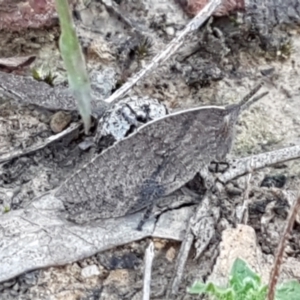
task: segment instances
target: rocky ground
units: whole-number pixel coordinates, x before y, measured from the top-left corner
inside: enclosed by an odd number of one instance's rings
[[[220,105],[237,102],[262,79],[270,94],[244,114],[238,125],[236,143],[231,155],[240,157],[299,144],[300,108],[300,40],[297,28],[283,32],[290,42],[284,43],[280,49],[262,49],[257,37],[244,33],[237,27],[234,19],[224,17],[207,24],[186,41],[180,51],[142,80],[131,90],[131,95],[140,96],[146,95],[162,101],[171,111],[209,104]],[[91,1],[89,8],[77,10],[76,16],[77,30],[85,50],[89,70],[113,67],[116,73],[116,89],[126,82],[127,78],[142,68],[184,28],[189,18],[179,5],[171,0],[161,1],[125,1],[120,1],[121,17],[113,10],[97,1]],[[143,240],[119,248],[110,250],[69,265],[33,271],[6,282],[0,283],[0,299],[140,299],[143,279],[144,253],[150,240]],[[0,170],[0,207],[3,213],[25,207],[31,199],[55,187],[75,169],[91,158],[96,153],[94,148],[84,151],[77,147],[84,137],[80,131],[77,136],[65,139],[33,154],[3,163]],[[241,240],[246,237],[251,238],[265,265],[270,266],[284,225],[289,205],[280,192],[298,189],[300,172],[298,160],[271,168],[267,168],[253,174],[250,183],[250,199],[249,224],[256,232],[245,231],[238,239],[240,246],[236,251],[245,252]],[[0,30],[0,57],[35,55],[37,59],[27,67],[13,71],[22,74],[30,73],[29,68],[34,68],[42,74],[49,72],[56,75],[53,83],[60,84],[67,80],[57,45],[59,29],[55,24],[47,28],[23,29],[18,31]],[[0,147],[2,152],[25,148],[52,135],[54,113],[12,103],[1,98],[0,125]],[[151,289],[152,293],[151,299],[164,299],[166,290],[173,273],[180,244],[175,241],[156,239]],[[191,285],[196,278],[207,279],[216,263],[216,249],[221,235],[219,231],[220,236],[214,239],[202,257],[195,262],[191,253],[177,299],[195,299],[186,293],[186,287]],[[222,221],[229,228],[236,222],[234,211],[243,196],[245,177],[228,184],[228,196],[223,200]],[[287,250],[287,266],[283,273],[285,277],[294,278],[299,276],[299,224],[294,229]],[[274,197],[274,185],[280,196]]]

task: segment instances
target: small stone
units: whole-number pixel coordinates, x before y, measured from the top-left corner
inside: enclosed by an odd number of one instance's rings
[[[18,291],[14,290],[15,289],[11,289],[8,291],[10,296],[17,297],[19,295]]]
[[[3,287],[6,288],[12,287],[16,282],[16,280],[14,279],[7,281],[3,283]]]
[[[94,144],[93,137],[88,137],[84,139],[78,146],[82,151],[85,151],[92,147]]]
[[[229,277],[230,271],[235,260],[239,258],[247,262],[247,263],[253,270],[261,275],[263,284],[269,282],[270,269],[271,267],[264,257],[262,252],[257,243],[256,233],[252,227],[240,224],[235,228],[228,228],[222,232],[222,241],[219,248],[220,249],[220,253],[214,266],[213,271],[208,277],[208,281],[213,282],[217,285],[226,285]]]
[[[227,195],[236,196],[242,195],[243,191],[243,190],[236,187],[231,183],[226,186],[226,192],[229,194]]]
[[[121,140],[131,132],[135,129],[149,121],[158,119],[163,117],[167,115],[168,111],[165,105],[161,103],[156,99],[145,97],[141,98],[134,96],[130,97],[126,97],[115,105],[109,110],[105,112],[98,125],[95,141],[98,143],[100,139],[104,139],[110,137],[117,141]]]
[[[50,126],[51,130],[55,133],[58,133],[64,130],[70,123],[72,118],[71,115],[62,111],[59,111],[53,115],[50,122]]]
[[[167,242],[166,240],[160,239],[153,239],[155,249],[157,250],[161,250],[162,249],[166,246]]]
[[[109,275],[106,279],[103,284],[104,286],[107,285],[114,283],[119,286],[124,286],[128,285],[129,279],[129,274],[127,270],[123,269],[123,270],[121,269],[117,270],[111,271]]]
[[[174,247],[171,247],[167,250],[166,254],[166,258],[169,262],[173,262],[174,259],[176,255],[176,251]]]
[[[165,32],[170,36],[174,36],[175,35],[175,31],[173,27],[168,26],[167,28],[166,26]]]
[[[141,262],[140,260],[135,253],[131,252],[123,252],[122,254],[118,254],[116,253],[111,255],[99,254],[98,257],[98,261],[106,270],[127,269],[137,269]]]
[[[81,261],[80,261],[76,264],[80,265],[78,266],[83,269],[84,268],[88,266],[87,260],[86,259]]]
[[[17,283],[11,288],[15,291],[19,291],[19,287],[20,288],[18,283]]]
[[[39,271],[32,271],[27,273],[22,276],[22,279],[26,285],[31,286],[35,285],[36,284],[37,284],[39,273]]]
[[[88,278],[93,276],[97,276],[101,274],[100,273],[98,266],[94,265],[92,265],[85,267],[81,272],[81,276],[84,278]]]

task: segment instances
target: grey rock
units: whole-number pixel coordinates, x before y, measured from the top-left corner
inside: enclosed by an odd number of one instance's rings
[[[31,271],[33,272],[28,272],[25,274],[21,276],[20,275],[19,281],[22,284],[24,284],[28,286],[32,286],[36,284],[38,280],[39,272],[40,271]]]
[[[10,296],[11,296],[15,298],[18,296],[19,296],[19,292],[13,289],[12,289],[8,291]]]
[[[139,259],[136,254],[132,252],[126,252],[116,253],[117,251],[117,250],[112,253],[98,253],[97,255],[97,259],[102,266],[106,269],[108,270],[125,269],[135,269],[142,264],[140,257]]]
[[[114,89],[117,81],[116,78],[116,73],[114,69],[113,68],[109,68],[107,67],[100,71],[96,70],[93,70],[90,74],[91,85],[92,91],[92,95],[94,95],[94,98],[98,99],[98,101],[103,100],[110,96],[112,89]]]
[[[272,27],[282,24],[287,24],[291,25],[300,23],[300,11],[299,0],[245,0],[245,12],[246,10],[245,18],[248,23],[261,30],[272,31]]]
[[[300,24],[300,11],[299,0],[245,0],[245,10],[244,21],[246,25],[252,32],[256,32],[260,36],[261,46],[266,50],[273,50],[277,51],[290,42],[289,36],[284,32],[275,31],[275,27],[279,27],[283,28],[287,26],[292,27]]]
[[[134,96],[130,97],[126,97],[111,108],[107,110],[100,120],[98,124],[97,131],[95,138],[95,142],[98,144],[100,140],[108,137],[112,137],[116,141],[123,139],[130,132],[138,128],[140,124],[146,123],[150,121],[158,119],[167,115],[168,111],[166,107],[161,103],[157,100],[149,97],[141,97]]]

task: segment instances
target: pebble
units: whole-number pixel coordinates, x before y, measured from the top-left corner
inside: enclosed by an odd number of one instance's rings
[[[176,251],[174,247],[170,247],[167,251],[166,254],[166,258],[169,262],[173,262],[176,256]]]
[[[13,289],[11,289],[10,291],[9,289],[9,294],[12,296],[17,298],[19,294],[19,292]]]
[[[39,275],[39,271],[32,271],[27,273],[22,276],[22,279],[26,285],[31,286],[32,286],[36,284],[37,284]]]
[[[118,270],[111,271],[109,275],[103,283],[104,286],[107,285],[115,283],[116,285],[120,286],[124,286],[128,285],[129,281],[129,274],[128,270],[120,270],[122,269]]]
[[[55,133],[59,133],[65,129],[70,123],[72,119],[72,116],[69,114],[62,111],[58,111],[60,112],[56,112],[51,118],[50,125],[51,130]]]
[[[100,271],[98,267],[99,266],[93,265],[89,265],[91,266],[88,266],[82,269],[81,274],[82,277],[85,278],[90,278],[88,277],[96,276],[100,275]]]
[[[174,36],[175,34],[175,29],[173,27],[169,26],[167,28],[166,26],[165,32],[170,36]]]
[[[162,239],[153,239],[155,249],[157,250],[161,250],[162,249],[166,246],[167,242],[166,240]]]

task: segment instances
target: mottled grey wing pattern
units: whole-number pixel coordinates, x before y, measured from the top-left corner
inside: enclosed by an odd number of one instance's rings
[[[35,105],[49,109],[58,110],[58,109],[69,110],[76,110],[76,103],[73,97],[67,88],[63,87],[57,87],[53,88],[46,83],[37,81],[30,77],[20,76],[3,72],[0,72],[0,88],[11,93],[22,102]]]
[[[81,222],[97,218],[102,219],[127,215],[142,209],[153,201],[178,189],[191,179],[205,165],[217,158],[220,145],[224,140],[224,130],[229,130],[224,123],[224,118],[229,112],[221,107],[203,107],[189,110],[169,115],[163,118],[150,122],[139,128],[137,132],[125,139],[118,142],[96,157],[88,164],[68,179],[58,190],[55,195],[64,202],[65,207],[69,214],[74,216],[74,220]]]

